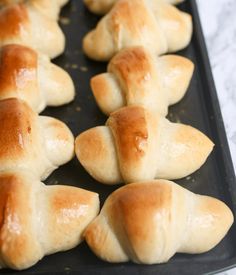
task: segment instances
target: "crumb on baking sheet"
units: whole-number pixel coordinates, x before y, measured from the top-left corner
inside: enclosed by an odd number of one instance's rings
[[[78,65],[76,64],[72,64],[71,67],[73,69],[78,69]]]
[[[71,10],[72,12],[76,12],[77,10],[76,6],[74,5],[72,5]]]
[[[65,266],[64,271],[68,272],[72,270],[71,269],[70,267],[66,267]]]
[[[78,112],[80,112],[81,111],[81,107],[77,106],[75,110]]]
[[[88,70],[88,68],[84,66],[80,66],[80,70],[83,72],[87,72]]]
[[[174,119],[176,123],[181,123],[181,120],[177,117]]]
[[[59,20],[61,24],[65,25],[69,25],[70,23],[70,19],[66,17],[62,17],[62,15]]]
[[[58,185],[59,184],[58,180],[55,180],[50,183],[52,185]]]
[[[68,63],[67,62],[64,66],[65,70],[66,69],[70,68],[70,64]]]
[[[187,179],[185,180],[190,180],[191,178],[191,176],[189,176],[185,178]]]

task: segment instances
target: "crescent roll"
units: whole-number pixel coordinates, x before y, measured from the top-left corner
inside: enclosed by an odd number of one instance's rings
[[[34,111],[39,112],[43,111],[46,106],[59,106],[70,102],[74,99],[75,93],[74,85],[68,73],[57,66],[51,63],[49,59],[46,55],[40,54],[29,48],[21,45],[12,44],[3,47],[0,51],[0,100],[8,98],[15,97],[25,100],[31,107]]]
[[[191,39],[192,31],[192,20],[190,15],[179,10],[175,7],[162,1],[150,0],[119,0],[109,13],[100,20],[96,28],[88,33],[83,40],[83,48],[86,55],[90,58],[99,61],[108,61],[117,53],[122,49],[134,46],[143,46],[157,55],[160,55],[169,52],[175,52],[184,48],[188,45]]]
[[[194,65],[189,59],[176,55],[167,55],[158,57],[142,47],[132,47],[123,50],[113,57],[108,66],[108,72],[94,76],[91,80],[91,87],[97,103],[102,111],[107,115],[126,105],[140,105],[150,110],[155,111],[165,116],[168,114],[168,106],[176,103],[182,99],[186,92],[193,74]]]
[[[58,20],[59,14],[62,7],[70,1],[68,0],[25,0],[0,0],[0,7],[18,3],[28,3],[35,7],[36,8],[45,15],[54,20]]]
[[[11,172],[0,174],[0,268],[8,267],[14,269],[20,270],[28,268],[32,266],[46,255],[70,249],[78,245],[83,239],[82,235],[86,227],[96,216],[99,210],[99,201],[98,194],[74,187],[64,186],[46,186],[37,180],[28,173],[22,173]]]
[[[96,14],[101,15],[105,14],[110,11],[114,4],[118,2],[120,0],[84,0],[84,3],[90,11]],[[184,1],[185,0],[155,0],[158,1],[163,1],[170,4],[178,4]]]
[[[166,263],[176,252],[183,253],[197,254],[207,252],[218,244],[223,238],[231,226],[234,218],[230,209],[221,201],[212,197],[197,195],[187,190],[172,182],[164,180],[146,182],[129,184],[117,190],[110,195],[106,201],[99,215],[87,228],[84,235],[89,246],[98,257],[106,261],[114,263],[123,262],[130,260],[136,263],[147,264]]]
[[[100,182],[107,184],[117,184],[123,182],[127,183],[147,180],[151,180],[155,178],[168,179],[177,179],[182,178],[192,173],[198,169],[203,165],[213,148],[213,143],[208,137],[193,127],[177,123],[172,123],[163,117],[147,110],[139,106],[128,106],[120,109],[112,114],[107,121],[105,126],[101,126],[90,129],[82,133],[76,138],[75,147],[76,155],[80,162],[88,172],[93,177]]]
[[[36,178],[44,179],[59,166],[66,163],[72,159],[74,155],[74,139],[72,134],[68,127],[62,122],[54,118],[43,116],[38,116],[24,101],[13,98],[0,101],[0,173],[7,171],[30,171]]]
[[[51,19],[44,15],[40,12],[34,6],[29,3],[22,3],[18,4],[14,4],[0,9],[0,47],[1,47],[7,44],[14,44],[12,43],[21,44],[32,48],[47,55],[51,58],[54,58],[58,56],[63,53],[65,46],[65,39],[64,35],[56,21]]]

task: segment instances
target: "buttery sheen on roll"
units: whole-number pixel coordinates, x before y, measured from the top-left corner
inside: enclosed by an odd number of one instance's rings
[[[105,14],[106,13],[112,8],[114,4],[118,2],[120,0],[84,0],[84,3],[90,11],[96,14],[101,15]],[[161,1],[171,4],[178,4],[184,1],[185,0],[156,0],[156,2]],[[6,0],[4,1],[8,1],[10,0]]]
[[[54,118],[45,116],[40,116],[31,109],[26,102],[15,98],[0,100],[0,173],[8,171],[27,171],[33,174],[38,179],[45,179],[59,166],[66,163],[72,159],[74,155],[74,138],[69,128],[62,122]]]
[[[88,130],[80,134],[76,139],[75,148],[76,154],[79,160],[92,177],[101,182],[107,184],[117,184],[123,182],[127,183],[147,180],[151,180],[155,178],[168,179],[177,179],[182,178],[192,173],[198,169],[203,165],[213,148],[213,143],[208,137],[193,127],[178,123],[172,123],[165,118],[142,107],[138,106],[128,106],[120,109],[112,114],[107,121],[106,126],[99,126]]]
[[[145,47],[150,51],[157,55],[160,55],[169,52],[176,52],[186,47],[190,42],[192,34],[192,20],[190,15],[177,9],[176,7],[161,1],[151,0],[120,0],[111,10],[108,14],[103,17],[98,23],[95,29],[89,32],[85,37],[83,41],[83,49],[86,55],[90,58],[99,61],[108,61],[117,53],[122,49],[134,46],[141,46]]]
[[[99,209],[99,201],[98,194],[74,187],[58,185],[46,186],[41,182],[33,177],[30,172],[20,172],[14,171],[7,173],[0,173],[0,268],[8,267],[14,269],[20,270],[28,268],[34,265],[46,255],[52,254],[61,251],[68,250],[78,245],[83,239],[82,235],[86,227],[97,216]]]
[[[215,247],[224,237],[231,226],[234,219],[231,211],[224,203],[217,199],[207,196],[197,195],[181,187],[173,182],[162,180],[129,184],[117,190],[110,195],[106,201],[99,215],[88,227],[85,232],[85,238],[89,246],[98,257],[109,262],[115,263],[131,261],[142,264],[153,264],[166,262],[177,252],[182,253],[197,254],[206,252]]]
[[[15,44],[11,44],[2,47],[0,50],[0,100],[14,97],[17,98],[22,99],[27,102],[34,111],[39,112],[43,111],[46,106],[59,106],[68,103],[74,99],[75,93],[74,85],[71,78],[67,72],[50,62],[48,56],[38,53],[31,48]]]
[[[121,51],[116,55],[112,59],[108,65],[107,73],[103,73],[95,76],[91,79],[91,87],[97,103],[102,111],[107,115],[126,105],[139,105],[159,114],[166,116],[168,112],[168,106],[177,103],[182,99],[186,92],[193,74],[194,64],[188,59],[184,57],[176,55],[166,55],[159,57],[153,54],[143,47],[131,47]]]
[[[70,0],[27,0],[28,3],[26,3],[31,5],[37,9],[42,13],[48,17],[54,20],[58,20],[59,15],[61,8]],[[17,3],[23,3],[27,1],[23,0],[0,0],[0,7],[3,6],[5,6]]]
[[[9,44],[14,44],[12,43],[28,46],[42,53],[47,55],[51,58],[54,58],[58,56],[63,53],[65,46],[65,37],[57,22],[44,15],[40,12],[33,6],[29,2],[25,3],[13,4],[0,9],[0,47]]]

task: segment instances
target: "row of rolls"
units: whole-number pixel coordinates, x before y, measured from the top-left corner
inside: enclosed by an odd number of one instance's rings
[[[22,270],[31,267],[46,255],[73,248],[85,239],[93,252],[101,259],[111,262],[125,262],[130,260],[137,263],[151,264],[167,262],[176,252],[195,254],[208,251],[217,245],[224,237],[233,223],[233,213],[221,200],[206,196],[197,195],[171,181],[189,176],[203,165],[214,147],[213,142],[204,134],[191,126],[171,122],[166,118],[169,106],[180,101],[186,93],[194,71],[194,64],[187,58],[171,54],[165,55],[185,48],[190,42],[192,34],[192,20],[190,15],[179,10],[175,5],[182,1],[175,0],[83,0],[91,12],[104,15],[93,30],[83,38],[83,50],[88,57],[97,61],[109,61],[107,72],[94,76],[91,80],[91,88],[98,106],[109,117],[105,126],[98,126],[81,133],[75,140],[69,128],[62,122],[54,118],[38,115],[48,106],[59,106],[71,102],[75,96],[74,83],[66,72],[49,61],[64,52],[65,38],[57,22],[60,10],[68,1],[58,0],[33,0],[23,1],[1,0],[0,5],[0,220],[0,267]],[[60,185],[46,186],[43,182],[53,171],[73,158],[75,154],[89,174],[99,182],[110,185],[126,183],[108,196],[100,212],[99,194],[80,188]]]

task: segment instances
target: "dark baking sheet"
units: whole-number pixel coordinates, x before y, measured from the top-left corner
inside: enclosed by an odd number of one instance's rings
[[[209,195],[220,199],[227,203],[234,213],[236,213],[236,185],[234,173],[214,84],[199,20],[196,4],[194,0],[188,0],[178,7],[192,14],[194,22],[194,32],[192,41],[189,47],[179,53],[191,59],[196,65],[194,76],[187,94],[180,103],[170,108],[169,119],[173,121],[180,121],[198,128],[210,137],[215,142],[215,149],[204,166],[191,176],[177,182],[188,189],[196,193]],[[70,251],[56,254],[46,257],[32,268],[19,274],[85,274],[89,275],[104,274],[121,274],[125,275],[138,274],[150,275],[155,274],[202,274],[224,269],[236,264],[236,229],[234,224],[227,236],[218,246],[208,253],[197,255],[178,254],[166,264],[147,266],[130,263],[112,264],[100,261],[89,249],[85,243]],[[106,118],[97,107],[90,90],[89,83],[91,76],[106,70],[106,64],[93,62],[89,60],[83,55],[81,47],[82,38],[96,23],[99,18],[89,13],[83,5],[82,0],[73,0],[63,9],[61,24],[67,38],[67,46],[65,54],[54,61],[70,73],[75,83],[77,92],[76,101],[64,107],[47,109],[43,114],[56,117],[67,123],[72,130],[75,136],[88,128],[104,124]],[[76,159],[54,172],[46,182],[48,184],[54,184],[61,183],[85,188],[99,193],[102,201],[117,187],[109,187],[96,182],[84,170]],[[0,274],[14,274],[14,271],[2,270]]]

